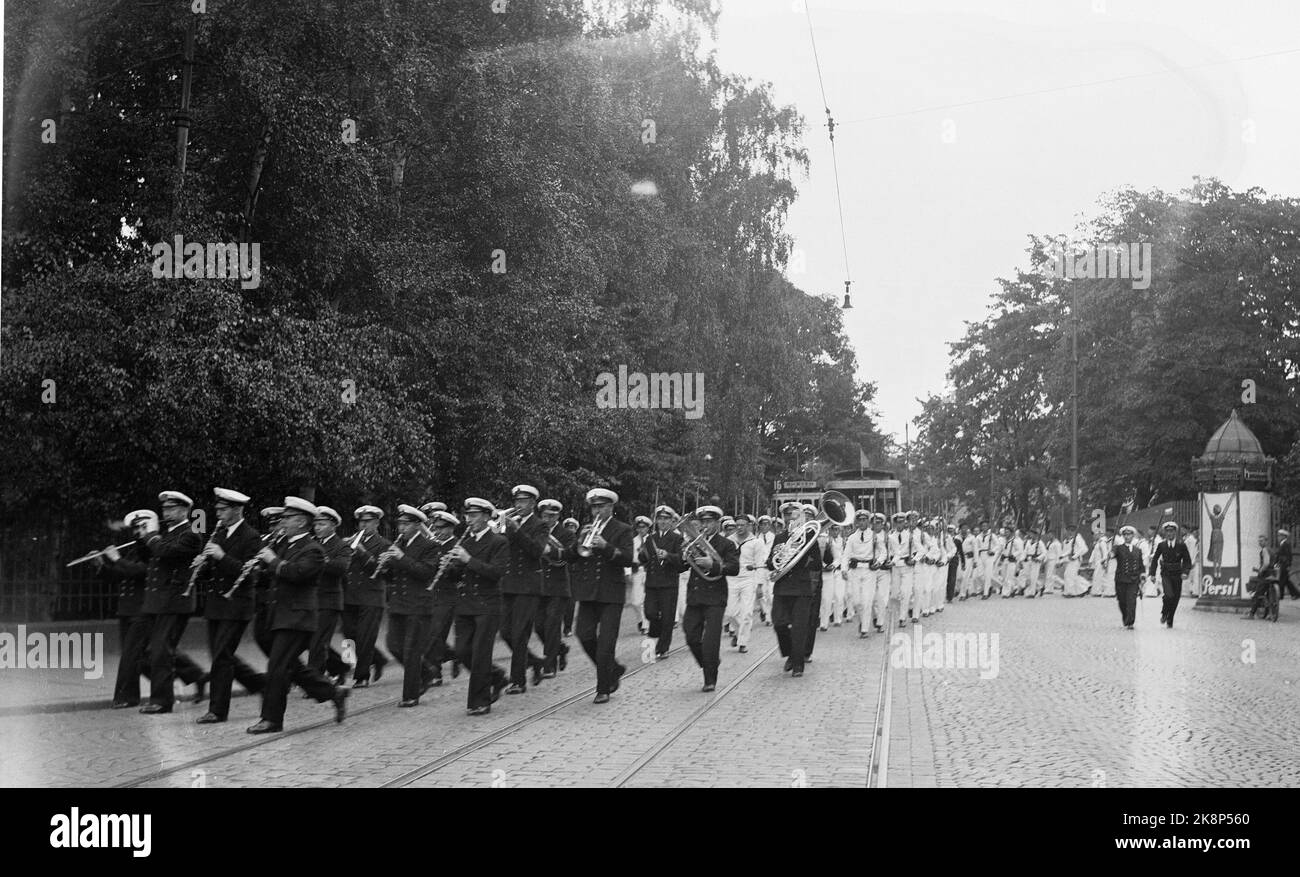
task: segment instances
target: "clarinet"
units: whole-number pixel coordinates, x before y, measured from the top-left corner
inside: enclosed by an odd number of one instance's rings
[[[192,563],[192,572],[186,590],[181,594],[182,598],[188,598],[193,591],[199,576],[209,560],[209,556],[201,553]],[[217,527],[214,527],[208,537],[205,547],[212,544],[217,532]]]
[[[471,532],[467,525],[464,530],[453,546],[445,552],[440,560],[439,569],[426,589],[432,591],[441,579],[450,563],[450,553],[461,545],[465,538]]]
[[[224,599],[229,599],[244,581],[254,570],[260,562],[256,555],[245,562],[229,591],[222,595]],[[268,545],[273,546],[278,543],[283,534],[278,533],[261,536],[264,547]]]

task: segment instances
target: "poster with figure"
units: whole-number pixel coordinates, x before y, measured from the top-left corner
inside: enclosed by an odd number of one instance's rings
[[[1200,513],[1202,594],[1208,596],[1235,597],[1241,594],[1239,498],[1237,492],[1201,494],[1201,509]]]

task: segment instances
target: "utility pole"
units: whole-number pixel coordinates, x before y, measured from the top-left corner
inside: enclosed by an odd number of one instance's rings
[[[173,196],[173,219],[180,213],[186,165],[189,128],[191,121],[190,109],[194,62],[194,55],[198,15],[190,12],[183,40],[182,53],[182,89],[179,109],[173,114],[173,121],[177,131],[176,142],[175,180]]]
[[[1079,520],[1078,511],[1078,345],[1078,304],[1077,281],[1071,283],[1071,312],[1072,376],[1071,401],[1072,410],[1071,439],[1071,496],[1069,525],[1077,525]]]

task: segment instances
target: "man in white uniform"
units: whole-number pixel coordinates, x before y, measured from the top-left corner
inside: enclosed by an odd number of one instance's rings
[[[771,575],[764,564],[755,574],[755,577],[759,595],[758,600],[760,619],[769,627],[772,606]],[[758,528],[755,538],[763,544],[763,555],[764,563],[770,553],[775,537],[770,516],[763,515],[758,518]]]
[[[1024,590],[1026,598],[1033,598],[1042,594],[1043,589],[1040,580],[1042,564],[1046,554],[1046,547],[1042,542],[1040,534],[1036,530],[1030,529],[1025,551],[1024,584]]]
[[[989,599],[996,573],[1002,562],[1002,556],[1006,549],[1010,531],[1004,527],[1001,534],[994,533],[991,529],[988,535],[986,554],[983,571],[983,590],[982,599]]]
[[[1082,560],[1088,555],[1088,547],[1085,539],[1078,531],[1076,525],[1068,525],[1065,546],[1064,594],[1067,597],[1084,596],[1088,591],[1090,586],[1079,574],[1079,570]]]
[[[723,623],[733,629],[732,646],[738,648],[740,653],[746,653],[752,627],[758,570],[764,568],[767,560],[766,546],[751,531],[754,519],[746,513],[736,520],[736,540],[739,545],[739,571],[737,575],[728,578],[728,601],[724,613]]]
[[[898,512],[894,517],[896,528],[891,537],[891,554],[895,559],[891,584],[893,595],[898,602],[899,610],[899,626],[903,627],[910,623],[920,623],[919,610],[913,618],[909,614],[916,609],[913,600],[916,577],[915,569],[922,546],[908,516]]]
[[[647,623],[644,608],[646,569],[639,561],[641,549],[652,527],[652,521],[648,516],[640,515],[635,518],[633,544],[633,565],[625,569],[628,584],[626,600],[634,608],[638,621],[638,631],[644,634],[647,628]]]

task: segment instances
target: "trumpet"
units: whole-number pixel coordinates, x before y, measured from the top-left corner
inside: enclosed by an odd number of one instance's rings
[[[106,554],[108,549],[94,551],[89,553],[66,564],[66,567],[71,567],[92,560],[99,558]],[[115,550],[120,551],[132,545],[136,544],[139,540],[133,540],[118,546],[114,546]]]
[[[554,530],[558,522],[547,532],[547,548],[551,550],[546,558],[548,564],[552,567],[562,567],[566,565],[566,561],[562,558],[565,546],[554,534]]]
[[[599,529],[597,525],[598,522],[594,521],[585,525],[579,533],[580,539],[579,545],[575,550],[578,555],[585,558],[592,556],[593,552],[592,544],[594,539],[604,527],[604,523],[600,523]],[[606,518],[605,523],[610,519]]]

